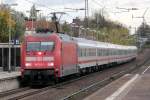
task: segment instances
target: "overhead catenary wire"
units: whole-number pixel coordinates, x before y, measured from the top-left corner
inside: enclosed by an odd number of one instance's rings
[[[104,6],[97,1],[95,0],[91,0],[94,1],[92,2],[101,7],[102,7]]]
[[[45,5],[34,2],[29,0],[24,0],[28,2],[36,5],[42,7],[55,11],[58,11],[56,9],[50,8]]]

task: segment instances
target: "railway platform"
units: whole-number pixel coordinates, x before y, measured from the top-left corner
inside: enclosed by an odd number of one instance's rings
[[[19,77],[20,76],[20,72],[19,71],[7,72],[2,71],[1,73],[0,71],[0,81],[3,80],[14,78]]]
[[[146,67],[142,72],[135,74],[128,74],[109,84],[103,88],[90,95],[83,100],[149,100],[150,98],[150,66]]]
[[[19,79],[18,81],[20,74],[20,72],[18,71],[13,71],[9,73],[9,72],[0,71],[0,92],[4,92],[5,91],[14,89],[19,88]]]

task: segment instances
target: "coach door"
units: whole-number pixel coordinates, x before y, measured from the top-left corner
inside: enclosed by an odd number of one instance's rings
[[[77,61],[77,50],[76,52],[77,48],[76,50],[76,44],[68,42],[63,42],[62,45],[62,76],[64,76],[72,74],[77,73],[77,69],[76,65]]]

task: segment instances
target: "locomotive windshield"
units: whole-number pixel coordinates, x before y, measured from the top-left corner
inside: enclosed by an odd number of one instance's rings
[[[54,48],[54,42],[50,41],[52,42],[27,42],[27,51],[52,51]]]

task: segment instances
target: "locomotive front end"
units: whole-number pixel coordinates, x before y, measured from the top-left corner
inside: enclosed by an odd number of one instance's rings
[[[54,58],[55,43],[56,45],[55,41],[49,36],[45,35],[43,36],[30,36],[26,37],[24,44],[24,49],[22,55],[23,59],[22,70],[22,77],[24,81],[30,81],[30,83],[44,84],[43,83],[43,82],[47,83],[47,82],[55,77],[55,71],[54,65],[55,67]]]

